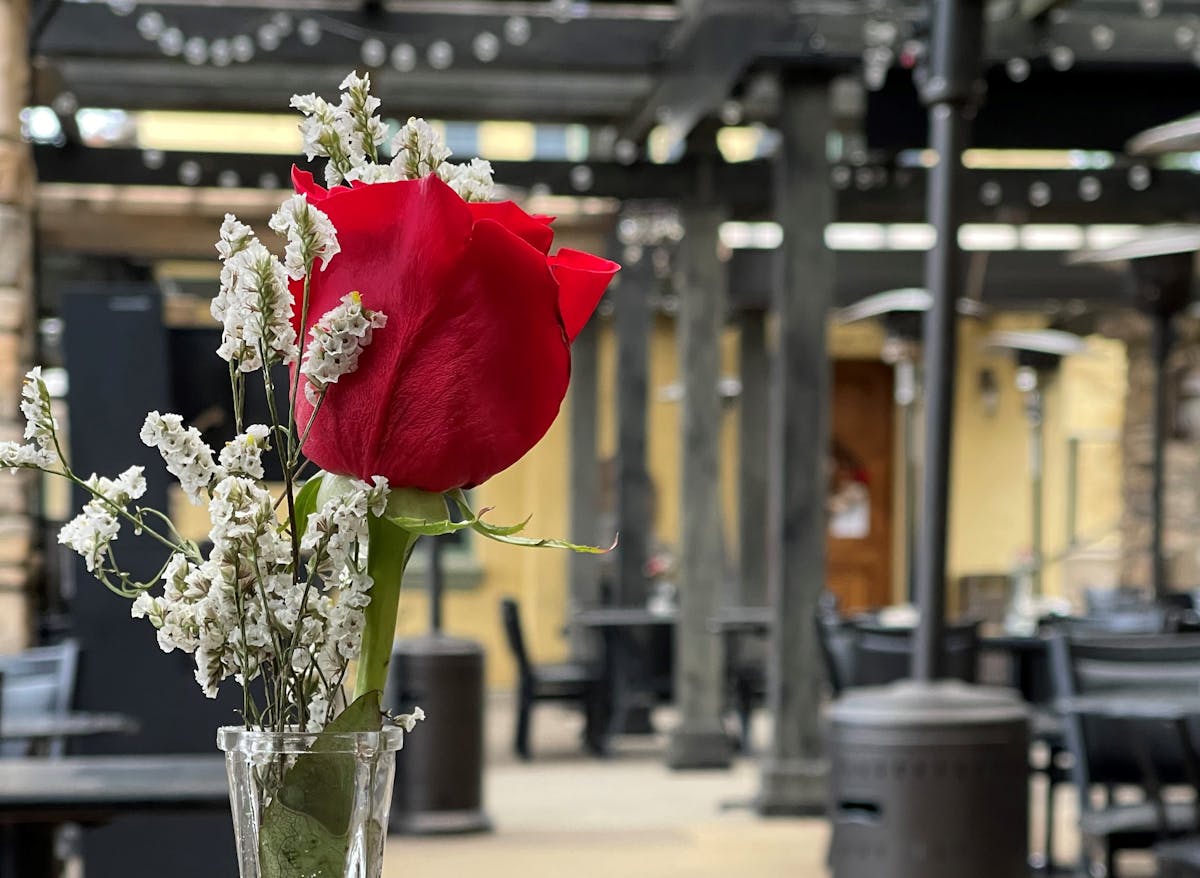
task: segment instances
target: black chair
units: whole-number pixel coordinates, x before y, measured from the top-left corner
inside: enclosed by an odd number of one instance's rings
[[[0,700],[6,717],[22,717],[63,714],[69,711],[73,702],[79,652],[78,645],[72,640],[57,645],[32,648],[16,654],[0,656],[0,673],[3,681],[0,687]],[[31,746],[28,741],[14,740],[0,743],[0,756],[29,756]],[[45,755],[57,757],[66,753],[66,738],[53,738],[46,742]]]
[[[870,621],[852,622],[853,644],[849,681],[842,680],[849,686],[864,686],[881,685],[907,678],[911,675],[911,664],[914,636],[914,628],[882,626]],[[946,625],[943,643],[942,671],[944,677],[969,682],[976,682],[979,648],[978,622],[970,621]]]
[[[514,741],[514,752],[523,759],[531,759],[529,739],[532,709],[537,701],[575,702],[584,710],[586,723],[584,735],[585,744],[590,752],[599,754],[603,747],[604,697],[603,677],[597,668],[581,663],[534,665],[530,660],[525,644],[518,603],[510,598],[501,601],[501,614],[508,644],[518,667],[517,714]]]
[[[1144,606],[1118,608],[1081,617],[1066,617],[1058,621],[1058,626],[1073,636],[1104,635],[1140,635],[1166,633],[1177,630],[1179,614],[1171,607],[1149,604]]]
[[[1115,855],[1122,850],[1150,848],[1164,836],[1178,836],[1195,829],[1195,808],[1192,802],[1169,802],[1164,806],[1150,790],[1139,803],[1116,803],[1110,792],[1117,786],[1147,787],[1147,767],[1130,743],[1128,723],[1117,719],[1069,714],[1064,717],[1066,740],[1073,757],[1072,773],[1080,796],[1080,828],[1084,843],[1080,864],[1083,874],[1094,874],[1101,864],[1109,876],[1114,874]],[[1109,636],[1078,637],[1061,631],[1051,639],[1051,658],[1055,695],[1061,699],[1091,694],[1131,692],[1137,694],[1194,695],[1200,685],[1200,635]],[[1138,735],[1145,735],[1144,747],[1152,756],[1152,768],[1156,785],[1180,785],[1190,782],[1188,767],[1177,733],[1165,727],[1149,725],[1138,727]],[[1107,793],[1100,804],[1093,794],[1099,786]]]

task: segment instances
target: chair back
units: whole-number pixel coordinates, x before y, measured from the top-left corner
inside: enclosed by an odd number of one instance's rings
[[[913,628],[880,626],[868,623],[855,623],[853,650],[853,678],[850,685],[859,686],[880,685],[911,677],[913,644],[915,632]],[[978,622],[948,624],[945,630],[942,664],[943,677],[971,682],[976,680],[979,645]]]
[[[1073,636],[1104,635],[1135,635],[1158,634],[1174,630],[1178,614],[1168,607],[1160,605],[1144,605],[1135,607],[1122,607],[1081,617],[1070,617],[1059,620],[1058,624]]]
[[[66,713],[72,705],[78,664],[78,645],[73,640],[56,645],[29,649],[20,653],[0,656],[0,702],[5,716],[40,716]],[[24,741],[7,741],[0,744],[0,756],[24,755],[29,749]],[[65,739],[54,739],[49,744],[50,755],[62,755],[65,751]]]
[[[1194,695],[1200,687],[1200,634],[1086,636],[1059,631],[1051,639],[1051,668],[1056,698],[1126,692],[1169,697],[1183,693]],[[1085,791],[1093,784],[1142,784],[1147,778],[1130,741],[1131,727],[1127,721],[1097,717],[1066,716],[1067,741],[1074,758],[1075,779],[1083,797],[1083,807],[1089,807],[1090,798]],[[1160,781],[1167,784],[1188,782],[1186,764],[1176,731],[1167,727],[1146,723],[1137,725],[1136,734],[1145,736]],[[1192,727],[1193,737],[1200,727]]]
[[[814,618],[818,642],[830,690],[835,697],[840,695],[855,679],[854,666],[856,633],[853,624],[833,616],[819,612]]]
[[[510,650],[518,666],[518,670],[524,680],[532,677],[532,667],[526,649],[520,617],[519,604],[515,599],[506,598],[501,601],[501,614],[506,637]]]

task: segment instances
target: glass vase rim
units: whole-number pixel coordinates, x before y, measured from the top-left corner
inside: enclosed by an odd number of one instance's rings
[[[381,730],[352,732],[309,732],[293,727],[283,731],[249,728],[245,726],[223,726],[217,729],[217,746],[222,752],[247,754],[269,752],[274,754],[309,753],[318,742],[322,753],[368,754],[378,752],[395,752],[403,747],[404,728],[396,725],[385,725]]]

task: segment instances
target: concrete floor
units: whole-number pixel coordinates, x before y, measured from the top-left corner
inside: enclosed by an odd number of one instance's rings
[[[578,743],[581,723],[577,715],[550,705],[536,709],[532,741],[536,758],[530,763],[517,762],[511,755],[511,702],[506,698],[493,698],[488,707],[488,768],[486,778],[486,808],[496,827],[492,834],[441,838],[392,838],[384,878],[397,878],[414,873],[430,875],[487,875],[491,878],[727,878],[732,875],[754,878],[822,878],[829,833],[824,819],[760,819],[748,806],[758,787],[757,763],[743,758],[729,771],[671,772],[663,766],[665,736],[623,739],[611,760],[595,760],[584,755]],[[1078,849],[1073,789],[1058,790],[1056,857],[1060,863],[1073,863]],[[1132,855],[1122,863],[1122,875],[1131,878],[1155,874],[1148,857]],[[1032,791],[1034,845],[1040,845],[1042,794],[1037,786]],[[671,716],[666,711],[655,717],[658,728],[670,728]],[[767,729],[759,725],[754,736],[761,742]]]

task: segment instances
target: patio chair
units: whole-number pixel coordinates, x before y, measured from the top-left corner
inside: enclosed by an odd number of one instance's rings
[[[1179,614],[1171,607],[1150,604],[1136,607],[1123,607],[1080,617],[1069,617],[1058,620],[1058,626],[1073,636],[1102,635],[1137,635],[1165,633],[1177,630]]]
[[[73,700],[79,653],[78,645],[72,640],[57,645],[33,648],[16,654],[0,656],[0,700],[5,716],[35,716],[66,713],[70,708]],[[30,750],[29,741],[14,740],[0,743],[0,756],[10,757],[28,755]],[[57,757],[66,753],[66,738],[52,738],[46,744],[46,755]]]
[[[850,686],[882,685],[909,677],[911,673],[911,661],[915,631],[911,628],[882,626],[869,622],[853,622],[852,626],[853,634]],[[946,625],[943,644],[943,677],[971,682],[976,681],[979,646],[978,623],[973,621]]]
[[[1136,748],[1130,746],[1128,722],[1100,717],[1071,714],[1064,718],[1066,740],[1073,757],[1073,778],[1080,796],[1080,829],[1083,840],[1080,867],[1084,875],[1099,874],[1100,867],[1113,876],[1116,855],[1120,850],[1147,849],[1162,839],[1194,830],[1196,809],[1192,802],[1160,802],[1154,790],[1147,790],[1146,765],[1139,761]],[[1055,695],[1061,699],[1090,694],[1132,692],[1138,694],[1194,694],[1200,684],[1200,635],[1109,636],[1080,637],[1060,632],[1051,639],[1051,658]],[[1189,782],[1187,765],[1177,735],[1167,728],[1147,725],[1137,732],[1146,735],[1145,749],[1152,754],[1155,785],[1181,785]],[[1116,786],[1139,787],[1147,794],[1136,803],[1115,802],[1112,792]],[[1102,801],[1092,794],[1101,786],[1105,793]]]
[[[534,665],[528,655],[517,601],[505,598],[501,602],[501,615],[509,647],[518,668],[516,727],[514,737],[514,751],[521,758],[527,760],[532,758],[529,740],[533,706],[539,701],[573,702],[579,705],[585,713],[586,725],[584,734],[585,744],[592,753],[599,753],[603,749],[601,727],[602,722],[603,676],[597,668],[583,663],[569,663]]]

